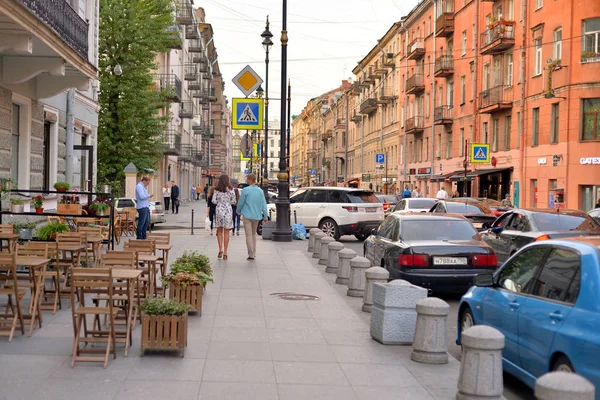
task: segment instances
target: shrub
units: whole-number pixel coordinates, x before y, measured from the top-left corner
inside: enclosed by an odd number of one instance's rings
[[[38,230],[38,238],[42,240],[51,240],[58,233],[63,233],[71,231],[65,223],[59,222],[51,222],[46,225],[42,227]]]
[[[24,200],[17,198],[11,198],[10,200],[10,204],[15,205],[24,205]]]
[[[156,297],[144,301],[141,306],[141,310],[144,314],[149,315],[174,316],[181,316],[188,312],[190,308],[189,306],[182,302],[180,302],[174,299],[167,299],[163,297]]]
[[[70,184],[67,182],[59,181],[54,184],[54,188],[56,189],[60,188],[64,188],[67,192],[70,188]]]
[[[181,265],[186,265],[193,269],[189,270],[192,272],[203,272],[205,275],[212,276],[212,269],[210,266],[210,260],[207,256],[203,255],[196,251],[185,251],[182,255],[175,260],[170,270],[173,271],[173,266],[180,264]]]

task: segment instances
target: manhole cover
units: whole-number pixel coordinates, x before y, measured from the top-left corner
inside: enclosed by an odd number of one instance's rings
[[[270,296],[275,296],[281,299],[288,300],[318,300],[319,298],[318,296],[302,294],[292,293],[274,293]]]

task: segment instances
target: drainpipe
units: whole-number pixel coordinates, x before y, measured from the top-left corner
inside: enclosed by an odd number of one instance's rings
[[[347,92],[346,95],[346,122],[345,131],[346,129],[345,138],[345,151],[344,172],[344,181],[348,181],[348,153],[349,131],[349,92]]]
[[[75,88],[68,89],[67,95],[66,112],[67,116],[66,133],[66,140],[65,144],[66,148],[66,162],[65,179],[69,184],[74,185],[73,178],[74,145],[74,110]]]
[[[432,78],[432,93],[431,100],[432,104],[431,109],[431,116],[432,120],[431,125],[431,168],[430,181],[433,176],[434,172],[435,164],[435,131],[434,129],[435,125],[434,112],[435,106],[436,80],[434,75]],[[436,31],[437,30],[433,29],[433,62],[435,62],[436,56]],[[433,16],[436,16],[437,5],[435,0],[431,0],[433,7]],[[424,71],[421,72],[424,74]]]
[[[521,14],[522,12],[522,35],[520,75],[522,79],[520,91],[520,106],[521,122],[519,127],[520,133],[519,138],[521,166],[520,177],[519,202],[521,207],[526,206],[525,197],[526,190],[525,177],[525,147],[526,143],[525,136],[525,123],[526,119],[525,104],[525,88],[527,81],[525,78],[526,70],[526,57],[527,13],[527,1],[522,1]]]
[[[477,133],[478,129],[479,115],[477,111],[478,107],[478,94],[477,87],[479,68],[479,42],[480,38],[479,31],[479,2],[475,1],[475,43],[473,44],[474,58],[474,78],[473,82],[474,86],[473,90],[474,94],[473,103],[473,141],[477,142]],[[470,195],[474,197],[475,180],[473,180]],[[469,195],[467,191],[468,183],[465,177],[465,192]],[[464,157],[468,157],[467,152]],[[469,148],[465,151],[468,152]]]
[[[383,134],[384,114],[384,107],[383,104],[380,108],[380,115],[381,113],[380,122],[381,126],[380,127],[379,149],[382,154],[383,152]],[[381,183],[381,188],[379,189],[382,189],[384,185],[383,182],[383,178],[382,176]],[[383,156],[386,157],[387,159],[387,156]]]
[[[403,187],[406,183],[408,175],[407,164],[407,134],[404,132],[403,160],[404,168],[404,176]],[[406,121],[406,106],[408,103],[408,96],[405,91],[405,100],[401,107],[403,107],[402,118]],[[406,28],[404,24],[404,20],[402,20],[401,23],[402,28],[404,31],[406,39],[405,43],[408,43],[409,36]],[[404,76],[407,78],[408,74],[408,59],[405,54],[405,72]],[[400,84],[405,88],[405,81]],[[404,125],[404,121],[401,121],[402,125]],[[403,50],[406,51],[406,49]]]

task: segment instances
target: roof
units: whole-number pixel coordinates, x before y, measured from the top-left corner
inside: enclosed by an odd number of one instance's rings
[[[463,220],[468,221],[463,215],[458,214],[446,213],[442,214],[430,213],[419,213],[409,214],[393,213],[390,215],[398,219],[407,220],[421,220],[425,219],[448,220]]]
[[[362,65],[363,68],[367,66],[370,60],[374,58],[378,53],[383,53],[382,47],[390,41],[395,35],[394,29],[400,26],[400,22],[395,22],[382,37],[374,47],[369,51],[365,57],[358,62],[356,67],[352,71],[356,76],[360,71]]]

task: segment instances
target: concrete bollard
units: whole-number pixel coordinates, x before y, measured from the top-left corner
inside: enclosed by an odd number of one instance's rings
[[[417,317],[415,335],[413,343],[413,351],[411,357],[412,361],[429,364],[444,364],[448,363],[448,358],[446,337],[447,325],[447,318],[450,307],[446,302],[438,298],[428,298],[418,301],[416,305]]]
[[[331,237],[327,236],[321,239],[321,245],[319,259],[318,264],[321,265],[326,265],[327,263],[329,252],[329,244],[335,242],[335,239]]]
[[[574,373],[562,372],[551,372],[543,375],[537,379],[535,386],[535,397],[539,400],[561,400],[565,399],[574,400],[595,400],[595,389],[593,384],[583,377]]]
[[[356,257],[356,252],[350,249],[342,249],[338,254],[338,267],[336,273],[337,277],[335,282],[338,284],[348,285],[350,274],[350,260]]]
[[[330,273],[336,273],[338,266],[338,262],[339,258],[338,256],[339,252],[345,248],[343,244],[339,242],[333,242],[328,245],[328,252],[327,267],[325,272]]]
[[[319,232],[322,232],[321,229],[317,228],[311,228],[309,232],[308,249],[306,250],[310,253],[312,253],[314,249],[315,238],[315,234]]]
[[[410,344],[413,342],[417,317],[416,308],[416,303],[420,300],[427,298],[428,290],[414,285],[406,281],[402,280],[395,280],[385,284],[377,283],[373,284],[373,304],[371,314],[370,329],[370,333],[373,339],[383,344]]]
[[[348,285],[347,295],[351,297],[363,297],[365,290],[366,286],[366,282],[365,271],[371,267],[371,261],[363,257],[358,256],[354,258],[350,261],[350,265],[351,269],[350,274]]]
[[[494,328],[483,325],[476,325],[465,330],[461,335],[462,351],[462,359],[458,384],[457,400],[471,400],[475,399],[496,400],[503,400],[503,385],[502,350],[505,344],[505,338],[503,334]]]
[[[365,271],[366,282],[366,286],[364,294],[363,301],[362,311],[367,312],[371,312],[373,302],[372,298],[373,288],[374,283],[387,283],[389,279],[389,272],[385,268],[379,267],[371,267]]]
[[[325,233],[321,232],[317,232],[315,235],[315,239],[313,247],[313,253],[312,257],[318,259],[320,255],[321,245],[321,239],[327,236]]]

